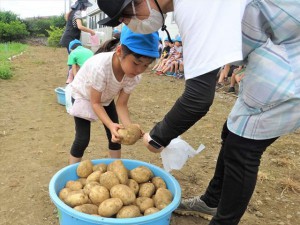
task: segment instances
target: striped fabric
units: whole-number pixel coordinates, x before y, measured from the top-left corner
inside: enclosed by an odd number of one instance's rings
[[[243,137],[258,140],[267,139],[277,137],[294,131],[300,127],[300,0],[252,0],[246,7],[242,24],[243,36],[243,53],[246,64],[245,76],[240,83],[240,89],[239,96],[229,116],[227,124],[230,130],[234,133]]]

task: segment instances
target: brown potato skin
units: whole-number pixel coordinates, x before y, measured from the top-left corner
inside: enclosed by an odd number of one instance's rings
[[[69,188],[73,191],[79,190],[83,188],[83,186],[81,182],[79,181],[73,181],[71,180],[67,182],[65,186],[67,188]]]
[[[77,175],[82,178],[87,178],[93,171],[93,165],[91,161],[89,160],[83,160],[85,161],[81,161],[78,166],[76,170],[77,171]]]
[[[153,194],[154,194],[156,189],[155,188],[154,184],[152,183],[144,183],[140,184],[140,186],[138,196],[141,197],[147,197],[151,198]]]
[[[81,190],[77,191],[71,191],[65,199],[65,203],[71,207],[73,208],[73,207],[88,203],[89,201],[89,199],[87,195]]]
[[[95,187],[91,188],[89,195],[88,195],[92,203],[99,206],[103,201],[110,198],[110,195],[108,189],[103,186],[93,186]]]
[[[97,171],[101,171],[103,173],[107,171],[107,165],[103,163],[101,163],[93,166],[93,170],[94,172]]]
[[[92,215],[97,214],[98,214],[98,206],[93,204],[85,204],[81,205],[74,207],[74,209],[80,212]]]
[[[101,171],[95,171],[91,173],[86,179],[86,183],[88,183],[92,181],[100,182],[99,181],[100,177],[102,173]]]
[[[139,185],[136,181],[132,179],[128,179],[128,184],[127,184],[134,192],[136,195],[139,191]]]
[[[131,170],[130,170],[129,174],[130,178],[135,180],[136,182],[140,184],[141,183],[145,183],[149,181],[153,176],[153,175],[152,171],[148,168],[144,166],[140,166],[135,168]]]
[[[167,189],[167,186],[164,180],[160,177],[153,177],[151,181],[154,185],[157,191],[158,188],[163,188]]]
[[[121,138],[121,144],[126,145],[132,145],[136,143],[141,137],[142,132],[137,124],[131,124],[123,128],[119,129],[118,132]]]
[[[122,208],[123,204],[122,200],[118,198],[111,198],[102,202],[99,206],[98,210],[98,214],[103,217],[110,217],[118,213],[118,211]]]
[[[152,198],[144,197],[138,197],[136,200],[136,204],[139,208],[142,213],[146,212],[144,211],[147,210],[149,208],[155,207],[154,206],[154,202]]]
[[[118,178],[115,173],[111,171],[108,171],[100,175],[100,180],[99,180],[101,185],[105,187],[109,190],[114,186],[118,184],[120,184],[120,182]]]
[[[110,194],[112,198],[118,198],[122,200],[124,206],[125,205],[129,205],[134,203],[136,199],[136,197],[133,190],[126,185],[120,184],[113,186],[110,191]]]
[[[123,160],[115,160],[114,162],[110,163],[107,169],[110,171],[114,172],[118,178],[121,184],[125,184],[125,186],[128,182],[128,171],[124,165],[122,161]]]
[[[167,189],[161,188],[159,188],[154,196],[154,201],[155,207],[161,210],[162,209],[169,205],[172,201],[173,200],[173,196],[171,192]]]
[[[65,199],[72,190],[69,188],[63,188],[59,193],[59,198],[63,201],[65,201]]]
[[[95,181],[90,181],[92,182],[87,183],[84,187],[83,189],[85,194],[89,195],[89,194],[91,190],[94,186],[100,186],[100,183]]]
[[[124,206],[118,211],[120,212],[118,212],[116,217],[119,218],[132,218],[141,216],[141,214],[139,209],[140,208],[134,205],[130,205],[128,206]]]
[[[144,213],[144,216],[152,214],[160,211],[160,210],[154,207],[153,207],[146,209]]]

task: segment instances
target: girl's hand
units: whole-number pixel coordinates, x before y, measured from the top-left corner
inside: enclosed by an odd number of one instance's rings
[[[115,143],[120,143],[121,139],[119,133],[117,132],[120,128],[124,128],[122,124],[112,123],[110,127],[109,128],[112,135],[112,137],[111,141]]]

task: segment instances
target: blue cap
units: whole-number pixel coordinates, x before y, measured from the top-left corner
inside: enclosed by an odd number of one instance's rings
[[[164,40],[164,41],[168,41],[169,43],[169,40],[167,36]]]
[[[182,42],[182,41],[180,36],[179,35],[176,39],[177,42]]]
[[[120,31],[119,30],[115,28],[114,30],[113,28],[113,34],[120,33]]]
[[[77,39],[75,39],[69,43],[69,51],[71,51],[74,44],[78,44],[82,45],[82,43]]]
[[[157,58],[159,57],[158,46],[158,32],[156,32],[148,34],[140,34],[132,32],[127,26],[123,26],[121,34],[121,40],[120,38],[121,44],[122,44],[128,47],[132,52],[145,56],[153,58]]]

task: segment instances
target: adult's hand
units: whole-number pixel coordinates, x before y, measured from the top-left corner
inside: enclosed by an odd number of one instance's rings
[[[143,142],[146,148],[147,146],[148,150],[154,153],[159,153],[163,150],[161,149],[157,149],[152,146],[148,143],[149,141],[149,137],[150,137],[149,133],[145,133],[143,137]]]

